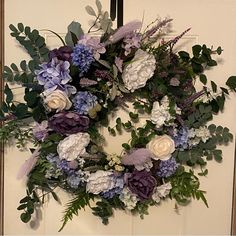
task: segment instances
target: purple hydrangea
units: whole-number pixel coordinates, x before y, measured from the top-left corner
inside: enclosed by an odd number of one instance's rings
[[[123,177],[116,177],[114,176],[115,187],[107,191],[102,193],[102,195],[101,193],[102,197],[107,198],[109,199],[114,197],[114,196],[119,194],[121,193],[123,188],[124,188],[124,181]]]
[[[70,63],[71,59],[71,54],[73,51],[71,47],[67,46],[63,46],[57,49],[53,49],[53,50],[49,52],[49,59],[51,60],[55,57],[56,57],[60,60],[65,61],[69,61]]]
[[[187,149],[188,147],[188,139],[189,141],[188,134],[188,130],[185,128],[181,128],[178,132],[173,138],[175,142],[175,146],[180,148],[183,149]]]
[[[92,63],[95,60],[93,56],[93,50],[89,47],[86,46],[82,44],[78,44],[74,47],[73,52],[71,55],[72,57],[72,61],[74,65],[78,67],[80,71],[80,75],[82,75],[88,71]]]
[[[37,70],[36,71],[37,79],[39,84],[44,86],[44,89],[49,92],[51,92],[57,89],[63,90],[64,92],[67,88],[67,84],[71,79],[69,67],[70,67],[70,63],[67,61],[61,61],[56,58],[54,58],[48,63],[44,63],[40,65],[41,69]]]
[[[178,167],[178,164],[177,164],[175,159],[173,158],[171,158],[165,161],[161,161],[159,167],[159,171],[157,171],[157,175],[162,178],[166,178],[169,177],[175,173]]]
[[[148,199],[150,199],[153,193],[154,189],[156,185],[156,179],[152,176],[150,171],[143,170],[141,171],[134,170],[128,177],[126,183],[127,181],[127,185],[130,191],[138,196],[141,201]]]
[[[73,100],[74,107],[76,112],[82,115],[83,114],[88,114],[88,111],[94,107],[97,103],[97,97],[93,95],[89,92],[85,91],[86,92],[78,92],[75,96]]]
[[[82,116],[74,112],[65,112],[65,111],[56,114],[49,119],[49,127],[56,132],[62,134],[74,134],[79,132],[83,132],[87,130],[89,126],[89,118],[85,116]]]
[[[67,181],[68,185],[72,188],[77,189],[81,182],[81,180],[80,176],[79,176],[75,174],[67,177]]]

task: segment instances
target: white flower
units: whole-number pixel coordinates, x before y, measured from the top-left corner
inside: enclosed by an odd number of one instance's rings
[[[171,155],[175,150],[175,145],[174,141],[170,136],[166,135],[161,135],[163,136],[156,136],[147,144],[147,148],[155,155],[151,157],[156,160],[160,159],[161,160],[168,160],[171,156]]]
[[[208,128],[206,127],[200,127],[199,129],[195,129],[195,133],[197,137],[201,138],[201,140],[205,143],[211,136]]]
[[[169,183],[165,183],[167,184],[164,184],[160,186],[156,187],[153,193],[152,198],[156,203],[159,203],[161,199],[162,198],[166,197],[170,192],[170,191],[172,188],[171,184]]]
[[[107,191],[115,187],[115,183],[112,171],[107,171],[99,170],[94,173],[90,174],[90,175],[87,180],[86,191],[94,194],[98,194],[102,192]]]
[[[64,92],[60,90],[54,90],[54,91],[48,94],[42,94],[44,99],[44,102],[49,109],[50,110],[56,110],[56,112],[58,112],[64,110],[68,110],[72,105],[72,104],[65,92]]]
[[[153,107],[151,113],[151,120],[153,124],[156,124],[156,127],[159,128],[163,126],[164,124],[167,125],[170,120],[173,119],[169,111],[169,100],[167,96],[164,96],[161,101],[160,103],[157,101],[153,103]],[[179,114],[179,110],[177,109],[176,110]]]
[[[147,52],[140,49],[139,48],[136,52],[134,57],[130,63],[131,64],[126,65],[123,71],[122,78],[126,88],[129,90],[133,91],[139,88],[141,88],[145,86],[148,79],[149,79],[153,76],[156,66],[155,67],[156,62],[155,57],[151,54],[147,53]]]
[[[70,135],[61,141],[59,143],[57,149],[58,154],[60,159],[65,159],[69,161],[75,160],[76,159],[86,153],[86,148],[90,141],[90,137],[88,133],[76,133],[78,134],[74,134]]]
[[[158,192],[159,197],[165,197],[169,194],[171,189],[172,189],[172,187],[171,183],[167,182],[169,183],[162,184],[164,185],[158,186],[156,189],[157,194]]]
[[[124,204],[128,210],[130,210],[134,209],[138,201],[138,200],[137,196],[133,193],[126,187],[122,189],[122,191],[119,197],[119,198]]]

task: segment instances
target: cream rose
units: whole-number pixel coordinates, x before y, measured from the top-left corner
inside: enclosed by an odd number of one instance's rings
[[[171,156],[171,155],[175,150],[175,145],[174,141],[170,136],[166,135],[161,135],[163,136],[156,136],[147,144],[147,148],[155,155],[151,157],[156,160],[160,159],[161,160],[168,160]]]
[[[51,93],[45,96],[44,101],[44,102],[49,109],[51,110],[52,109],[57,111],[55,112],[58,112],[64,110],[68,110],[72,105],[72,104],[65,92],[64,92],[60,90],[56,90]]]
[[[145,86],[148,79],[149,79],[153,76],[156,66],[156,61],[154,55],[150,54],[145,51],[138,49],[134,57],[130,63],[125,67],[123,71],[122,78],[126,88],[129,90],[133,91],[139,88],[141,88]]]
[[[70,135],[61,141],[59,143],[57,149],[58,154],[60,159],[65,159],[69,161],[72,161],[85,154],[86,152],[86,148],[90,141],[90,135],[87,133],[76,133],[78,134],[74,134]]]

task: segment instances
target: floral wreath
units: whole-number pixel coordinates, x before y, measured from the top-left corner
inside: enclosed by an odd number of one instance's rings
[[[208,206],[204,191],[200,189],[200,183],[197,175],[206,176],[208,172],[206,166],[208,161],[214,159],[220,163],[222,159],[222,152],[216,145],[229,143],[233,137],[228,128],[207,123],[212,120],[213,115],[223,110],[225,99],[236,87],[236,77],[232,76],[226,81],[227,88],[217,86],[214,81],[207,82],[207,76],[203,73],[206,69],[216,66],[217,62],[211,57],[215,54],[221,55],[222,50],[220,46],[215,50],[204,45],[193,45],[192,55],[184,51],[176,52],[174,46],[189,29],[173,39],[166,41],[162,38],[172,19],[157,20],[143,29],[140,20],[132,21],[117,29],[112,29],[112,22],[107,13],[102,10],[101,2],[96,0],[97,12],[90,6],[86,6],[86,11],[95,18],[93,26],[85,34],[78,22],[72,22],[68,27],[68,32],[64,40],[55,32],[49,31],[57,35],[63,44],[60,48],[50,50],[46,47],[45,40],[37,31],[20,23],[16,26],[10,24],[11,34],[31,56],[29,63],[23,60],[18,67],[14,62],[9,67],[5,65],[3,76],[8,83],[5,84],[5,100],[2,105],[0,114],[3,125],[0,131],[0,138],[6,142],[14,138],[19,149],[25,148],[28,142],[33,143],[32,155],[21,168],[17,178],[27,175],[27,196],[20,200],[21,220],[26,223],[30,221],[36,207],[43,204],[46,195],[51,195],[55,200],[60,201],[54,190],[59,187],[65,190],[73,197],[66,207],[61,230],[70,219],[86,206],[90,207],[94,215],[100,217],[105,225],[113,214],[113,208],[140,214],[141,218],[146,214],[149,206],[157,206],[165,198],[174,199],[178,205],[186,205],[192,198],[202,200]],[[107,127],[110,135],[116,136],[128,131],[131,137],[128,142],[122,144],[123,150],[122,154],[106,153],[103,148],[104,138],[99,131],[101,127]],[[124,122],[121,117],[116,117],[115,127],[109,127],[108,116],[119,108],[129,111],[129,120]],[[14,102],[12,91],[8,84],[19,84],[25,88],[24,102]],[[138,127],[140,114],[148,117],[144,125]],[[202,90],[197,91],[194,85],[195,81],[203,83]],[[200,173],[195,174],[194,170],[196,166],[200,166]],[[95,207],[90,206],[90,201],[95,201]],[[94,36],[95,31],[99,32],[100,36]],[[207,84],[212,85],[208,89]]]

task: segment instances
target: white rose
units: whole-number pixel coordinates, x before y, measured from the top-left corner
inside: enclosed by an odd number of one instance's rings
[[[172,188],[172,187],[171,183],[167,182],[169,183],[166,183],[160,186],[156,187],[155,191],[153,192],[155,192],[159,195],[158,196],[162,198],[167,196],[170,192],[170,191]]]
[[[123,71],[122,78],[126,88],[129,90],[133,91],[137,89],[145,86],[148,79],[149,79],[153,76],[156,66],[155,67],[156,62],[155,57],[151,54],[147,53],[147,52],[140,49],[138,49],[134,57],[130,63],[126,66],[125,67]]]
[[[65,159],[69,161],[75,160],[77,158],[81,156],[86,153],[86,148],[90,141],[90,135],[87,133],[76,133],[78,134],[74,134],[70,135],[61,141],[59,143],[57,149],[58,154],[60,159]]]
[[[161,135],[163,136],[156,136],[147,144],[147,148],[155,155],[151,157],[156,160],[160,159],[161,160],[168,160],[171,156],[171,155],[175,150],[175,145],[174,141],[170,136],[166,135]]]
[[[90,175],[87,180],[86,191],[94,194],[98,194],[102,192],[107,191],[115,187],[115,182],[113,176],[113,172],[111,171],[107,171],[99,170],[94,173],[90,174]]]
[[[64,92],[60,90],[56,90],[51,93],[45,96],[47,97],[44,98],[44,102],[50,110],[52,109],[57,111],[58,112],[64,110],[68,110],[72,105],[72,104],[65,92]]]

